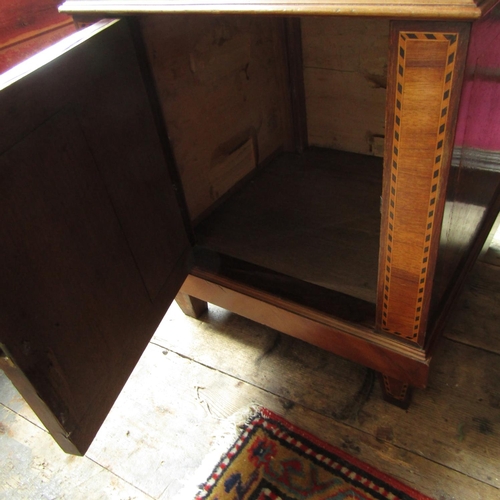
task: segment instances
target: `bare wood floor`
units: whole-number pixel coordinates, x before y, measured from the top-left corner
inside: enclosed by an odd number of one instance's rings
[[[17,499],[61,498],[76,499],[160,499],[189,498],[200,476],[197,472],[206,457],[226,433],[229,439],[235,431],[236,416],[254,404],[264,405],[327,441],[437,499],[487,500],[500,498],[500,337],[499,333],[500,267],[479,262],[435,356],[428,389],[416,391],[413,404],[407,412],[383,403],[378,385],[366,369],[212,306],[199,322],[185,317],[176,306],[172,306],[85,457],[71,457],[61,452],[5,377],[0,378],[0,498]]]

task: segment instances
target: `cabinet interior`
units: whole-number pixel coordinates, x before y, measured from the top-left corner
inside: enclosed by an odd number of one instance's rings
[[[144,16],[141,26],[171,144],[197,241],[201,247],[316,285],[372,303],[376,302],[382,175],[389,24],[388,20],[305,17],[301,19],[300,30],[291,31],[289,22],[279,17],[245,16],[181,16]],[[297,87],[289,84],[292,67],[300,67],[304,91],[297,96]],[[301,128],[308,146],[301,152],[296,130]],[[304,117],[297,128],[297,110],[301,105]],[[303,48],[298,52],[293,50],[299,40]]]

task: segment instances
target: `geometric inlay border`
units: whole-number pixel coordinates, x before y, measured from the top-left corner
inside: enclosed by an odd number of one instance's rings
[[[395,394],[392,390],[391,385],[390,378],[386,375],[382,375],[383,380],[386,393],[395,399],[400,401],[404,401],[406,397],[408,389],[409,389],[409,384],[405,383],[401,384],[400,392]]]
[[[394,130],[391,166],[389,201],[389,214],[387,230],[386,254],[383,304],[382,315],[382,328],[387,332],[404,337],[416,342],[419,334],[427,277],[429,254],[432,242],[432,232],[434,224],[435,210],[443,159],[443,148],[449,109],[450,96],[456,59],[456,51],[458,44],[458,33],[426,32],[400,32],[399,36],[395,102]],[[405,82],[405,66],[406,44],[408,40],[416,40],[433,42],[438,41],[447,41],[448,45],[446,70],[444,71],[441,110],[437,133],[431,189],[430,190],[424,244],[422,250],[422,258],[418,292],[415,307],[413,330],[404,334],[391,330],[388,326],[388,313],[391,282],[392,250],[394,235],[394,221],[397,202],[398,184],[398,169],[401,128],[401,120]]]

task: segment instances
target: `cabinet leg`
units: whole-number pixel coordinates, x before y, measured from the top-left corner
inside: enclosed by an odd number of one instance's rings
[[[395,379],[380,373],[379,376],[383,394],[384,396],[384,400],[401,408],[406,409],[409,407],[411,400],[412,387],[407,383]]]
[[[182,292],[179,292],[175,299],[177,303],[185,315],[198,319],[207,309],[207,302],[196,298],[186,294]]]

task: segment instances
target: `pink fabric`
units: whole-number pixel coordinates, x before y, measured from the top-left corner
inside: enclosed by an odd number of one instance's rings
[[[498,14],[492,13],[485,20],[477,22],[473,26],[467,59],[464,83],[457,127],[455,145],[494,151],[500,151],[500,18]]]

